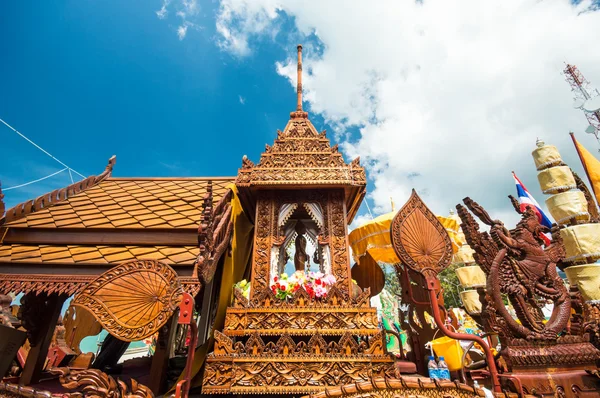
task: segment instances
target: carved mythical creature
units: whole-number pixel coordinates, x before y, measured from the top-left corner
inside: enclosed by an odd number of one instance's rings
[[[559,234],[553,233],[554,242],[544,250],[540,237],[540,233],[549,232],[547,228],[540,224],[533,210],[528,209],[522,213],[522,219],[512,231],[507,230],[501,221],[492,219],[484,209],[467,197],[464,202],[468,208],[486,224],[490,226],[490,233],[480,232],[476,221],[464,207],[459,204],[457,207],[467,241],[476,252],[476,260],[487,274],[487,297],[489,306],[488,310],[497,321],[496,330],[505,337],[550,340],[556,340],[559,333],[564,330],[568,323],[571,306],[567,290],[556,270],[556,265],[564,256],[564,248]],[[554,309],[548,322],[544,325],[540,302],[554,301]],[[506,295],[513,306],[520,323],[513,318],[504,304],[502,295]]]

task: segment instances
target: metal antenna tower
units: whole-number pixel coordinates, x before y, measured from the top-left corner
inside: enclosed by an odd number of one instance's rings
[[[600,94],[597,89],[593,89],[590,83],[578,69],[575,65],[567,64],[563,73],[574,94],[574,102],[573,106],[577,109],[581,109],[588,120],[589,125],[584,132],[593,134],[600,144]]]

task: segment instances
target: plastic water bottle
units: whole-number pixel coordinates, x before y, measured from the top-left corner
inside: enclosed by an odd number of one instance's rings
[[[451,380],[450,373],[448,366],[444,360],[444,356],[440,356],[437,364],[439,377],[441,379]]]
[[[436,364],[435,357],[430,355],[428,365],[428,369],[429,377],[432,379],[440,379],[439,374],[438,365]]]

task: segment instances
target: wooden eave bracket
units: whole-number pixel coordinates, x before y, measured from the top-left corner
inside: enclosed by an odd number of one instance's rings
[[[0,225],[19,219],[27,215],[54,205],[75,195],[86,190],[111,177],[114,166],[116,162],[116,157],[114,154],[109,160],[105,169],[99,176],[91,176],[85,179],[72,184],[62,189],[58,189],[38,197],[38,198],[21,203],[11,208],[5,212],[5,205],[3,201],[4,195],[0,192]]]

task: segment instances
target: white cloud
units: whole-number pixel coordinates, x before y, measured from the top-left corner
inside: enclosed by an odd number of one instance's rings
[[[589,0],[573,6],[569,1],[507,0],[491,4],[477,0],[426,0],[421,4],[412,0],[369,2],[325,1],[308,5],[299,0],[222,0],[216,23],[220,47],[237,56],[251,55],[252,40],[262,35],[273,36],[283,12],[292,18],[298,30],[293,38],[307,42],[304,53],[304,78],[305,98],[313,112],[321,114],[334,127],[348,160],[360,155],[374,186],[369,196],[375,214],[389,211],[390,195],[400,207],[415,187],[434,212],[445,214],[466,196],[470,196],[488,209],[494,218],[504,217],[508,225],[517,219],[506,195],[516,193],[510,173],[513,169],[541,204],[547,198],[540,192],[530,154],[538,137],[558,146],[566,162],[577,171],[581,169],[568,135],[573,129],[582,143],[592,150],[598,146],[592,136],[582,134],[587,125],[581,111],[573,109],[569,87],[560,73],[564,60],[577,64],[588,79],[600,87],[600,52],[594,51],[593,38],[600,37],[600,12],[583,12],[593,4]],[[289,44],[290,59],[277,62],[277,71],[295,85],[295,47]],[[309,35],[318,37],[323,52],[311,51]],[[358,137],[348,138],[346,131],[353,126],[360,129]],[[278,40],[290,40],[292,34]]]
[[[238,95],[239,99],[239,102],[243,105],[245,105],[246,101],[246,99],[240,95]]]
[[[198,5],[197,0],[182,0],[181,4],[182,4],[184,11],[187,16],[192,16],[198,14],[199,10],[200,10]]]
[[[186,25],[182,25],[178,27],[177,32],[179,39],[179,40],[183,40],[185,37],[187,33],[188,26]]]
[[[200,11],[197,0],[178,0],[173,7],[176,9],[175,16],[182,20],[176,30],[179,40],[182,40],[186,37],[188,28],[191,28],[195,30],[200,30],[202,27],[193,21]],[[155,13],[159,19],[164,19],[168,16],[169,10],[172,0],[163,0],[162,8]]]
[[[157,13],[156,14],[159,19],[164,19],[167,17],[168,13],[167,7],[169,6],[171,0],[163,0],[162,6],[160,10],[155,12]]]
[[[250,52],[248,41],[252,36],[270,33],[271,37],[277,29],[274,23],[278,16],[279,6],[277,1],[273,0],[261,0],[257,1],[247,0],[227,0],[221,2],[220,8],[217,17],[216,26],[217,32],[222,36],[218,43],[221,48],[228,51],[238,56],[247,56]]]

